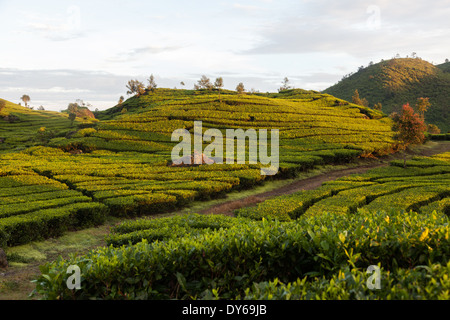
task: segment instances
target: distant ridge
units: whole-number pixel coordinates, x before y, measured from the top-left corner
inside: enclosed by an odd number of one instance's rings
[[[431,106],[425,115],[426,122],[438,125],[443,133],[447,132],[450,128],[450,62],[442,64],[436,66],[426,61],[419,58],[396,58],[370,65],[349,76],[345,77],[338,83],[325,90],[323,92],[345,100],[351,101],[355,90],[357,89],[361,98],[366,98],[369,102],[369,106],[372,107],[377,103],[381,103],[383,107],[383,112],[388,114],[395,111],[400,111],[401,106],[408,102],[415,107],[418,98],[423,97],[429,97]]]

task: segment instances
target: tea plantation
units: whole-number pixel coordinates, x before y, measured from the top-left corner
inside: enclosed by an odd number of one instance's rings
[[[107,216],[128,217],[154,214],[176,210],[198,200],[206,200],[219,197],[233,190],[252,187],[263,182],[268,177],[261,174],[261,164],[221,164],[181,167],[171,166],[171,150],[179,141],[171,141],[171,133],[176,129],[193,130],[194,120],[202,120],[203,130],[214,128],[222,131],[226,140],[225,130],[231,128],[280,129],[279,177],[293,177],[296,173],[324,164],[347,163],[361,156],[389,153],[396,149],[397,144],[393,137],[390,119],[378,112],[312,91],[293,90],[270,97],[262,95],[239,95],[234,92],[218,92],[160,89],[141,96],[130,98],[121,105],[97,114],[100,120],[80,120],[72,127],[69,120],[61,115],[58,121],[62,127],[51,127],[55,122],[53,113],[31,110],[9,103],[0,122],[0,129],[10,132],[12,124],[18,128],[11,132],[13,136],[20,126],[26,126],[35,131],[35,137],[29,137],[27,132],[12,151],[0,153],[0,246],[13,246],[62,234],[66,231],[101,224]],[[44,125],[59,133],[55,135],[42,135]],[[17,123],[9,124],[7,115],[17,115]],[[8,137],[4,141],[15,144],[12,138]]]
[[[394,162],[387,168],[373,170],[364,175],[350,176],[317,189],[267,201],[257,205],[258,210],[248,209],[238,211],[238,217],[189,215],[157,219],[142,219],[125,222],[113,228],[107,239],[109,246],[91,251],[86,255],[57,260],[42,267],[42,275],[37,279],[35,293],[47,299],[313,299],[449,299],[450,281],[448,277],[450,248],[449,237],[450,229],[448,211],[450,207],[448,181],[449,153],[429,158],[419,158],[409,161],[406,169]],[[67,289],[65,271],[69,265],[78,265],[83,275],[82,289],[75,291]],[[380,288],[375,291],[366,285],[370,275],[365,272],[369,265],[379,266],[381,276]],[[395,192],[404,203],[396,207],[391,205]],[[405,180],[409,182],[403,187],[390,187]],[[283,212],[280,204],[286,199],[289,204]]]
[[[34,297],[46,299],[448,299],[450,283],[448,278],[450,187],[450,155],[446,153],[431,157],[417,157],[407,162],[393,161],[390,166],[325,183],[319,188],[273,198],[235,212],[236,217],[192,214],[161,218],[157,214],[177,211],[199,201],[217,199],[232,191],[252,188],[271,179],[296,177],[298,173],[324,165],[347,164],[355,160],[394,153],[399,149],[390,119],[380,112],[353,104],[319,92],[295,89],[276,93],[240,94],[230,91],[161,89],[157,88],[105,111],[96,112],[97,119],[76,119],[73,123],[62,114],[26,109],[8,102],[0,115],[0,232],[0,247],[7,248],[63,235],[67,232],[101,225],[113,217],[122,221],[111,229],[105,240],[107,245],[90,251],[86,254],[57,259],[40,267],[40,275],[36,276]],[[202,133],[209,129],[217,129],[223,134],[225,146],[227,129],[279,129],[279,170],[276,176],[261,175],[262,163],[172,166],[171,151],[179,141],[172,141],[171,134],[175,129],[185,129],[194,135],[194,121],[202,121]],[[79,265],[83,279],[81,290],[69,290],[66,284],[69,265]],[[368,290],[366,268],[370,265],[379,265],[382,277],[380,290]]]

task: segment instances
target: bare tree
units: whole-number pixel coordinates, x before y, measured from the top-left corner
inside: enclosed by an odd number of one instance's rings
[[[282,86],[281,86],[278,91],[280,92],[285,90],[289,90],[291,87],[289,85],[289,80],[286,76],[282,82]]]
[[[157,86],[156,81],[155,83],[155,79],[152,73],[148,80],[149,84],[147,87],[149,90],[154,91],[154,90]]]
[[[217,78],[216,79],[214,85],[214,87],[218,89],[219,96],[219,100],[221,103],[220,89],[224,86],[223,82],[223,78],[221,77]]]

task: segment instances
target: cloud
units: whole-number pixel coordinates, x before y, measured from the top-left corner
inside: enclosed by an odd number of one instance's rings
[[[36,106],[43,105],[46,109],[58,111],[65,108],[69,103],[79,99],[89,102],[96,107],[102,109],[114,106],[120,95],[124,95],[126,91],[125,86],[129,78],[124,76],[116,75],[104,72],[100,72],[73,70],[62,69],[60,70],[32,70],[4,69],[0,68],[0,97],[13,102],[19,102],[20,95],[27,94],[31,96],[31,104]]]
[[[54,41],[65,41],[83,37],[87,35],[82,29],[81,18],[81,10],[79,6],[72,5],[66,8],[65,14],[60,14],[53,16],[44,15],[40,13],[25,13],[25,25],[22,30],[23,32],[32,34]]]
[[[23,92],[32,93],[65,93],[63,94],[72,93],[88,93],[92,90],[75,88],[71,89],[62,87],[40,88],[24,87],[7,87],[0,90],[7,93],[19,93]]]
[[[146,55],[175,51],[184,47],[180,46],[147,46],[145,47],[136,48],[126,52],[120,53],[115,56],[106,59],[107,61],[112,62],[127,62],[132,60],[136,60]]]
[[[413,50],[419,52],[421,48],[431,48],[437,52],[443,52],[448,51],[449,45],[443,46],[443,42],[447,44],[450,9],[444,1],[433,3],[433,10],[429,10],[429,1],[418,1],[413,3],[404,1],[393,2],[381,1],[376,1],[372,4],[349,1],[327,1],[303,2],[291,8],[291,12],[287,13],[281,18],[261,26],[259,32],[261,39],[253,48],[240,52],[244,54],[275,54],[292,53],[301,54],[318,52],[325,53],[347,53],[357,57],[370,56],[380,52],[392,54],[404,50]]]

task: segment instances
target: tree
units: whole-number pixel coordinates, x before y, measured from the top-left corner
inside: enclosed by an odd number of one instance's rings
[[[448,63],[449,61],[449,59],[447,57],[445,60],[445,63]]]
[[[417,109],[423,121],[424,119],[424,115],[428,108],[429,106],[430,108],[431,104],[429,101],[429,98],[425,98],[421,97],[422,98],[418,98],[417,107]]]
[[[194,89],[196,90],[205,89],[212,90],[213,86],[213,84],[211,83],[209,78],[204,75],[202,75],[201,79],[196,83],[198,84],[194,84]]]
[[[393,129],[397,132],[396,137],[401,143],[402,150],[406,150],[410,145],[419,144],[423,143],[425,139],[424,133],[427,128],[423,120],[419,115],[414,112],[413,108],[410,107],[409,102],[402,107],[401,114],[393,117],[394,122],[395,121]],[[404,152],[404,166],[406,169],[406,155]]]
[[[127,85],[126,88],[128,89],[127,94],[130,95],[134,94],[139,97],[141,95],[145,93],[145,87],[143,83],[137,80],[129,80]]]
[[[237,85],[236,90],[239,93],[237,94],[241,94],[245,92],[245,88],[243,83],[241,82]]]
[[[180,83],[181,86],[185,86],[185,84],[182,80]]]
[[[214,87],[218,89],[219,96],[219,100],[221,103],[220,90],[224,85],[223,82],[223,78],[221,77],[217,78],[216,79],[214,85]]]
[[[120,96],[118,103],[119,108],[120,107],[124,101],[125,100],[123,96]]]
[[[289,90],[291,87],[289,85],[289,80],[286,76],[282,82],[282,86],[277,90],[280,92],[285,90]]]
[[[374,110],[381,111],[382,111],[382,104],[380,103],[378,103],[374,105]]]
[[[353,96],[352,97],[352,101],[354,104],[366,107],[368,107],[369,103],[368,103],[367,99],[363,98],[363,99],[360,98],[358,90],[356,89]]]
[[[71,126],[73,126],[73,124],[76,118],[76,113],[69,113],[69,119],[71,122]]]
[[[69,103],[68,107],[67,111],[68,109],[69,114],[74,113],[72,114],[76,114],[78,111],[79,106],[78,103]]]
[[[427,127],[427,132],[431,134],[440,134],[441,132],[441,130],[436,125],[432,124],[428,124]]]
[[[23,95],[20,99],[25,103],[25,107],[28,107],[28,102],[30,101],[30,97],[27,95]]]
[[[157,85],[154,78],[153,74],[152,73],[148,80],[149,84],[147,87],[149,90],[154,91],[154,90],[157,86]]]
[[[354,92],[353,96],[352,97],[352,102],[355,104],[360,105],[361,101],[358,90],[356,89]]]
[[[46,109],[42,106],[43,105],[39,106],[37,110],[43,111]]]

